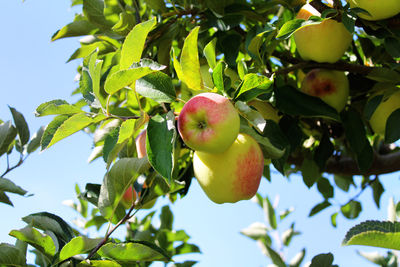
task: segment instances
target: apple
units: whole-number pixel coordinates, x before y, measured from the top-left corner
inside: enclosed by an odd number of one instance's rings
[[[136,191],[134,189],[133,191],[133,186],[129,186],[122,197],[122,198],[121,202],[125,209],[129,209],[136,200],[138,195]],[[141,208],[142,209],[150,209],[155,205],[157,198],[154,199],[144,204]],[[146,185],[143,185],[143,188],[146,188]]]
[[[278,123],[280,119],[278,112],[269,102],[263,101],[256,99],[249,101],[248,104],[249,105],[253,107],[262,115],[265,120],[272,120]]]
[[[212,153],[219,153],[224,151],[229,148],[236,138],[239,132],[240,124],[240,120],[239,115],[231,102],[223,96],[215,93],[201,93],[191,98],[183,107],[179,115],[178,122],[178,130],[181,137],[185,144],[192,149]]]
[[[322,69],[313,69],[306,75],[302,82],[301,88],[300,90],[305,93],[312,96],[319,97],[323,101],[334,108],[339,112],[344,108],[347,102],[349,94],[349,82],[344,72],[332,70]]]
[[[195,151],[193,161],[194,174],[197,180],[209,199],[218,204],[227,203],[234,203],[238,201],[252,198],[256,193],[258,189],[263,172],[264,164],[264,159],[263,154],[259,145],[252,137],[246,134],[239,134],[231,146],[225,151],[221,153],[211,153]]]
[[[359,13],[358,16],[364,19],[373,21],[386,19],[396,15],[396,14],[400,13],[400,0],[347,0],[351,8],[355,8],[356,7],[364,9],[370,13],[370,15],[365,13]]]
[[[326,19],[319,24],[306,26],[301,28],[294,33],[294,38],[298,52],[303,60],[311,60],[322,63],[322,62],[333,63],[339,60],[343,55],[349,46],[352,40],[352,36],[342,23],[332,19]],[[310,16],[321,16],[321,14],[313,7],[309,4],[305,4],[300,10],[296,18],[298,18],[307,20]]]
[[[138,158],[142,158],[146,156],[147,155],[146,148],[146,130],[144,130],[136,137],[135,141]]]
[[[381,83],[374,86],[373,90],[379,88],[378,92],[372,95],[370,99],[378,95],[384,95],[384,97],[372,115],[369,121],[372,129],[376,133],[381,135],[385,135],[386,124],[387,120],[391,113],[400,108],[400,89],[396,85],[392,84]],[[392,94],[385,96],[384,94],[389,91]]]

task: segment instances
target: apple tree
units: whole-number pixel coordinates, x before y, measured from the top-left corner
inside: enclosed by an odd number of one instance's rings
[[[81,10],[70,23],[61,28],[51,37],[52,41],[81,36],[80,45],[67,61],[81,61],[77,71],[80,82],[72,93],[82,98],[74,104],[58,99],[37,105],[36,116],[53,116],[53,120],[30,139],[29,130],[22,114],[10,107],[14,123],[0,121],[0,156],[8,157],[9,153],[20,153],[22,159],[14,165],[10,165],[0,177],[0,202],[11,204],[6,193],[27,194],[24,190],[3,176],[20,166],[28,155],[36,149],[46,150],[76,132],[85,131],[93,136],[93,151],[88,161],[103,161],[107,169],[102,184],[88,184],[82,189],[76,186],[77,202],[73,207],[86,219],[83,228],[108,226],[107,235],[98,239],[89,238],[55,214],[46,212],[30,214],[23,218],[28,226],[9,232],[16,240],[15,245],[0,243],[0,266],[26,266],[26,247],[33,248],[38,266],[148,266],[154,261],[170,262],[175,255],[200,252],[185,231],[173,229],[173,215],[168,206],[162,207],[159,227],[152,223],[154,211],[142,218],[135,216],[138,210],[151,208],[158,197],[166,197],[173,203],[188,194],[192,179],[211,181],[204,189],[211,198],[226,202],[225,196],[237,195],[236,187],[227,193],[229,185],[222,187],[214,180],[225,175],[213,165],[208,169],[196,165],[199,150],[213,142],[214,151],[204,151],[223,163],[225,158],[217,153],[228,153],[230,159],[245,159],[241,169],[254,169],[250,165],[259,158],[216,151],[223,146],[230,147],[237,136],[245,135],[262,150],[261,171],[255,178],[248,174],[240,184],[246,188],[250,182],[258,187],[259,178],[271,180],[271,170],[277,170],[283,177],[300,172],[307,187],[317,187],[324,200],[309,211],[311,216],[331,207],[335,201],[335,188],[348,192],[350,185],[360,191],[357,197],[348,196],[348,201],[332,214],[333,226],[339,214],[350,220],[358,217],[363,208],[358,196],[368,188],[373,189],[373,197],[378,207],[384,190],[379,176],[400,170],[400,153],[396,142],[400,137],[400,68],[400,4],[399,0],[376,1],[321,1],[281,0],[273,1],[251,0],[72,0],[70,4]],[[190,100],[209,93],[224,99],[236,115],[218,125],[222,141],[209,140],[195,130],[208,128],[213,118],[193,123],[192,135],[201,135],[203,142],[194,146],[181,129],[182,114]],[[276,250],[268,229],[277,229],[277,215],[264,191],[255,194],[256,189],[251,195],[240,196],[230,203],[254,196],[261,208],[268,211],[269,225],[253,225],[241,232],[262,245],[263,251],[276,266],[299,266],[304,258],[304,250],[291,262],[286,262]],[[392,222],[366,221],[343,234],[343,245],[355,244],[400,249],[398,223],[395,215]],[[333,254],[320,254],[313,258],[311,266],[333,266]],[[390,253],[371,260],[383,266],[397,262],[396,255]],[[113,232],[124,223],[128,228],[126,240],[114,239]],[[292,227],[282,239],[286,247],[298,232]],[[192,266],[195,262],[187,261],[173,266]],[[195,119],[204,116],[192,113],[187,116]],[[354,176],[362,176],[362,183],[355,182]],[[206,106],[203,113],[213,108]]]

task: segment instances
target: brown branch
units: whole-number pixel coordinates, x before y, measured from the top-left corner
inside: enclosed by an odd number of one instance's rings
[[[356,73],[364,75],[368,75],[371,71],[375,69],[374,67],[364,66],[365,65],[352,64],[342,61],[334,63],[327,63],[307,62],[303,62],[295,64],[290,67],[278,70],[274,72],[277,75],[282,74],[286,74],[298,69],[313,68],[320,68],[338,70],[344,71],[348,71],[352,73]]]
[[[391,173],[400,170],[400,152],[393,152],[395,153],[385,154],[384,155],[375,153],[373,162],[370,168],[367,172],[363,173],[359,170],[357,163],[353,158],[346,156],[336,157],[332,157],[327,161],[326,166],[324,172],[332,174],[349,175],[378,175]],[[301,166],[304,158],[300,156],[296,157],[289,157],[288,163],[293,164],[297,166]]]

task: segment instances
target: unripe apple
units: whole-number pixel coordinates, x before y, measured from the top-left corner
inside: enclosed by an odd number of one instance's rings
[[[400,0],[347,0],[347,1],[352,9],[356,7],[364,9],[370,13],[370,15],[365,13],[359,13],[358,16],[364,19],[373,21],[386,19],[396,15],[396,14],[400,13]]]
[[[349,94],[349,82],[344,72],[332,70],[322,69],[315,69],[309,72],[308,72],[302,82],[301,91],[309,95],[313,96],[318,97],[323,101],[334,108],[339,112],[344,108],[347,102]]]
[[[339,60],[343,55],[349,46],[352,40],[352,36],[342,23],[332,19],[326,19],[319,24],[306,26],[298,30],[294,34],[294,38],[298,52],[304,60],[312,60],[318,62],[324,62],[333,63]],[[300,10],[296,18],[298,18],[307,20],[310,16],[320,16],[321,14],[313,7],[309,4],[305,4]]]
[[[225,151],[234,141],[239,133],[240,123],[239,115],[231,102],[223,96],[215,93],[203,93],[193,97],[185,104],[180,113],[178,120],[178,130],[180,135],[187,146],[195,150],[213,153],[219,153]]]
[[[397,85],[389,84],[377,84],[373,89],[373,90],[378,87],[383,88],[370,97],[372,98],[378,95],[383,95],[386,90],[394,90],[394,92],[386,98],[385,96],[372,115],[369,122],[374,132],[381,135],[385,135],[386,124],[387,120],[391,113],[400,108],[400,89],[395,86]]]
[[[259,145],[252,137],[246,134],[239,134],[231,146],[225,151],[221,153],[211,153],[196,151],[194,155],[193,162],[194,173],[200,185],[208,197],[214,202],[219,204],[224,203],[234,203],[238,201],[252,198],[256,193],[258,189],[263,172],[264,164],[264,159],[263,154]]]
[[[278,111],[268,102],[255,99],[251,101],[247,104],[253,107],[262,115],[265,120],[272,120],[276,122],[277,123],[279,122],[280,118],[278,114]]]

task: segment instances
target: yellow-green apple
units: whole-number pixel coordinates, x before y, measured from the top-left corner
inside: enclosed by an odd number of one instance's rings
[[[262,115],[264,119],[268,120],[272,120],[278,123],[280,119],[278,112],[269,102],[263,101],[256,99],[249,101],[248,104],[249,105],[253,107]]]
[[[370,14],[364,13],[359,13],[358,16],[364,19],[373,21],[385,19],[389,18],[396,15],[396,14],[400,13],[400,0],[347,0],[351,8],[355,8],[356,7],[361,8],[366,10]]]
[[[378,95],[383,95],[384,96],[381,102],[376,109],[372,115],[369,122],[374,132],[381,135],[385,135],[386,124],[387,120],[391,113],[400,108],[400,89],[395,86],[397,85],[381,83],[383,84],[376,84],[372,90],[379,88],[378,92],[372,95],[370,99]],[[391,91],[391,95],[385,96],[384,94],[389,91]]]
[[[229,99],[221,95],[214,93],[201,93],[191,98],[183,107],[179,115],[178,122],[178,131],[184,142],[187,146],[195,150],[213,153],[219,153],[225,151],[234,141],[239,133],[240,123],[240,119],[238,113]]]
[[[332,19],[326,19],[319,24],[305,26],[301,28],[294,33],[294,38],[298,52],[304,60],[312,60],[318,62],[324,62],[333,63],[339,60],[343,55],[349,46],[352,40],[352,36],[342,23]],[[307,20],[310,16],[321,16],[320,12],[309,4],[305,4],[300,10],[296,18],[298,18]]]
[[[225,151],[221,153],[211,153],[195,151],[193,162],[194,173],[200,185],[208,197],[214,202],[219,204],[224,203],[234,203],[241,200],[249,199],[255,195],[258,189],[263,172],[264,164],[264,159],[263,154],[259,145],[252,137],[246,134],[239,134],[231,146]]]
[[[344,72],[332,70],[322,69],[313,69],[306,75],[302,82],[301,91],[305,93],[313,96],[318,97],[323,101],[334,108],[339,112],[344,108],[347,102],[349,94],[349,82]]]

